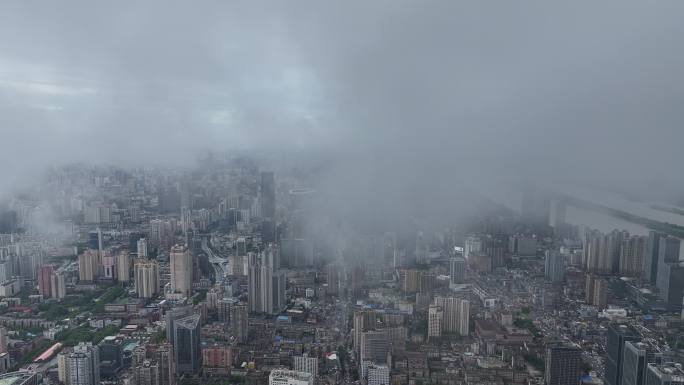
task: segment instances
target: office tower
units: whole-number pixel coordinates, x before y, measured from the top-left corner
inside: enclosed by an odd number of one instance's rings
[[[4,327],[0,327],[0,354],[3,353],[7,353],[8,351],[8,346],[7,329]]]
[[[581,373],[581,349],[559,345],[548,346],[546,352],[545,367],[545,385],[578,385]]]
[[[565,281],[565,257],[556,251],[548,250],[547,249],[545,259],[545,276],[546,280],[555,283],[559,283]]]
[[[152,298],[159,290],[159,270],[157,261],[149,260],[141,260],[136,263],[134,268],[135,274],[135,288],[139,298]]]
[[[389,373],[390,375],[389,367],[386,365],[369,364],[366,369],[366,385],[389,385]]]
[[[644,254],[646,248],[648,237],[633,235],[622,240],[620,251],[619,271],[621,275],[630,276],[638,276],[642,273]]]
[[[658,255],[658,264],[660,265],[661,262],[670,263],[679,262],[680,260],[681,249],[683,245],[680,239],[674,237],[668,236],[661,236],[659,240]]]
[[[644,385],[684,385],[684,371],[681,364],[670,362],[666,363],[658,364],[648,364],[646,373],[645,374],[645,378]]]
[[[53,296],[51,288],[50,279],[54,269],[52,265],[41,265],[38,270],[38,279],[39,293],[45,298],[51,297]]]
[[[464,258],[458,256],[451,259],[450,264],[450,284],[461,284],[465,282],[465,277],[466,263]]]
[[[275,216],[276,201],[274,173],[272,172],[260,172],[260,188],[261,216],[264,218],[274,218]]]
[[[269,376],[269,385],[314,385],[314,377],[310,373],[294,371],[294,370],[276,369],[272,370]]]
[[[354,312],[353,321],[354,333],[353,338],[353,342],[355,350],[359,353],[361,346],[361,340],[363,332],[371,330],[375,330],[377,321],[376,313],[371,310],[361,310]]]
[[[244,343],[247,341],[248,333],[248,307],[243,303],[239,303],[237,304],[233,304],[230,308],[230,327],[232,334],[235,338],[238,343]]]
[[[194,314],[189,316],[175,320],[174,327],[174,349],[175,357],[176,373],[179,377],[184,374],[191,375],[197,374],[199,370],[201,357],[200,342],[200,314]]]
[[[189,299],[192,287],[192,278],[193,266],[190,254],[187,248],[183,245],[176,245],[171,248],[170,253],[171,279],[171,287],[174,292],[183,294]]]
[[[607,335],[606,351],[605,370],[605,380],[606,385],[623,385],[621,380],[623,368],[623,351],[626,341],[637,341],[640,337],[634,329],[626,325],[619,325],[613,324],[608,328]]]
[[[302,356],[295,356],[293,359],[293,369],[296,371],[309,373],[316,378],[318,375],[318,359],[315,357],[309,357],[306,353]]]
[[[633,341],[625,341],[623,352],[622,373],[622,385],[644,385],[645,375],[649,363],[654,363],[662,358],[662,354],[658,352],[653,346],[646,343]]]
[[[431,305],[428,310],[428,339],[437,338],[442,336],[443,311],[441,307],[435,305]]]
[[[128,283],[130,280],[130,257],[128,251],[123,251],[116,255],[117,273],[117,281],[120,283]]]
[[[361,336],[360,363],[366,362],[383,363],[387,363],[389,354],[391,349],[391,341],[388,332],[384,330],[379,330],[377,331],[371,331],[363,332]]]
[[[66,285],[64,273],[60,271],[56,271],[51,274],[50,279],[51,292],[53,297],[59,299],[63,299],[66,295]]]
[[[165,316],[165,320],[167,331],[167,339],[171,344],[171,345],[175,346],[174,340],[175,336],[174,332],[175,328],[175,322],[179,319],[184,318],[194,313],[191,306],[185,306],[183,307],[178,307],[172,308],[166,311]]]
[[[122,340],[118,339],[114,336],[107,336],[98,344],[100,363],[100,373],[103,378],[115,378],[119,369],[121,368],[123,359],[122,352]]]
[[[682,309],[682,303],[684,295],[684,262],[667,262],[663,260],[660,260],[658,266],[657,284],[656,284],[660,298],[667,303],[668,309],[674,311],[678,311]]]
[[[90,343],[81,343],[73,347],[72,352],[67,353],[63,362],[66,366],[65,372],[68,385],[99,385],[100,377],[100,368],[99,349]]]
[[[159,385],[159,368],[157,364],[148,360],[144,360],[142,364],[138,365],[133,368],[133,377],[135,385]]]
[[[87,250],[78,257],[79,275],[79,281],[83,281],[92,282],[96,280],[99,276],[101,266],[100,262],[100,258],[96,250]]]
[[[139,238],[137,242],[137,252],[138,258],[147,258],[148,254],[147,239],[143,238]]]

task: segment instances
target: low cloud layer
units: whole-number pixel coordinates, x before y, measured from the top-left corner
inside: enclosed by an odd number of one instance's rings
[[[563,180],[668,196],[684,191],[678,172],[679,150],[684,140],[684,50],[684,3],[677,1],[644,2],[624,1],[554,3],[531,1],[458,2],[454,1],[298,2],[147,2],[143,4],[95,4],[85,1],[50,3],[26,1],[0,4],[0,117],[2,177],[5,187],[29,183],[47,166],[75,161],[133,165],[190,162],[203,150],[251,149],[325,153],[334,161],[324,184],[338,187],[355,200],[395,200],[398,206],[426,190],[446,199],[464,181],[500,178],[549,182]]]

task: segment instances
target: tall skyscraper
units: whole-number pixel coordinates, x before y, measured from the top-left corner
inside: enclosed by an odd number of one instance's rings
[[[232,334],[235,338],[238,343],[243,343],[247,341],[248,333],[248,310],[247,306],[243,303],[239,303],[231,306],[230,311],[230,327]]]
[[[78,257],[79,275],[79,281],[93,282],[99,277],[101,265],[100,258],[97,251],[93,250],[87,250]]]
[[[66,285],[65,276],[63,272],[59,271],[56,271],[51,274],[50,279],[51,292],[53,297],[59,299],[65,298],[66,294]]]
[[[184,374],[191,375],[197,374],[200,368],[201,354],[200,331],[200,314],[194,314],[187,317],[176,320],[174,326],[174,347],[175,357],[176,373],[179,377]]]
[[[606,351],[605,370],[605,380],[606,385],[622,385],[623,359],[623,352],[626,341],[637,341],[639,337],[638,333],[628,325],[623,325],[613,324],[608,328],[607,335]]]
[[[376,327],[377,317],[375,312],[371,310],[362,310],[354,312],[353,321],[354,332],[353,339],[354,349],[360,354],[361,340],[363,332],[371,330],[375,330]]]
[[[623,352],[622,373],[622,385],[644,385],[645,381],[645,374],[648,369],[648,364],[651,363],[659,362],[663,355],[657,352],[653,346],[646,343],[633,341],[625,341]]]
[[[54,270],[53,265],[41,265],[38,270],[38,279],[39,293],[45,298],[51,297],[53,296],[51,288],[51,276]]]
[[[658,272],[656,285],[658,289],[659,296],[666,302],[669,309],[673,311],[678,311],[682,309],[682,303],[684,296],[684,262],[667,262],[661,259],[658,265]]]
[[[450,284],[461,284],[465,282],[465,278],[466,262],[463,257],[458,256],[451,259],[450,264]]]
[[[442,336],[443,312],[442,307],[435,305],[431,305],[428,310],[428,339],[438,338]]]
[[[0,354],[4,353],[8,353],[8,344],[7,329],[4,327],[0,327]]]
[[[620,250],[619,271],[621,275],[630,276],[638,276],[642,273],[644,254],[646,247],[648,238],[642,236],[634,235],[623,239]]]
[[[148,257],[148,253],[147,240],[146,238],[140,238],[137,242],[137,250],[138,258],[146,258]]]
[[[157,261],[149,260],[141,260],[136,263],[134,268],[135,274],[135,288],[139,298],[152,298],[159,290],[159,270]]]
[[[260,177],[260,186],[261,216],[264,218],[274,218],[275,216],[276,199],[274,173],[272,172],[261,172]]]
[[[378,330],[376,331],[371,331],[363,332],[361,338],[360,363],[367,362],[371,362],[379,364],[384,364],[388,362],[388,354],[390,353],[391,345],[389,334],[386,330]]]
[[[73,347],[73,351],[67,353],[63,361],[66,366],[65,371],[68,385],[99,385],[100,377],[100,368],[99,349],[90,343],[80,343]]]
[[[546,280],[555,283],[559,283],[565,281],[565,257],[558,252],[554,250],[547,250],[545,257],[545,276]]]
[[[441,324],[443,334],[449,334],[456,333],[460,335],[467,336],[469,333],[469,301],[460,298],[444,297],[437,296],[434,300],[435,305],[441,308],[443,315],[442,326]]]
[[[117,281],[120,283],[128,283],[130,280],[130,257],[128,251],[122,251],[116,255],[117,273]]]
[[[545,379],[545,385],[578,385],[581,372],[581,349],[559,345],[552,345],[547,348],[545,364],[546,368],[544,373]]]
[[[192,287],[192,278],[193,266],[191,257],[188,248],[182,245],[176,245],[171,248],[170,255],[171,277],[171,286],[174,292],[181,293],[189,298]]]
[[[167,331],[167,339],[171,344],[172,346],[176,346],[175,341],[175,322],[180,319],[184,318],[192,314],[193,314],[193,308],[190,306],[185,306],[183,307],[178,307],[172,308],[166,311],[165,316],[165,320]]]
[[[280,312],[283,308],[285,304],[286,277],[282,271],[275,270],[272,266],[272,261],[262,255],[251,255],[249,260],[248,277],[248,302],[250,312],[273,314]]]
[[[656,281],[658,266],[659,250],[661,234],[654,231],[650,231],[645,247],[642,266],[642,278],[646,281],[654,284]]]

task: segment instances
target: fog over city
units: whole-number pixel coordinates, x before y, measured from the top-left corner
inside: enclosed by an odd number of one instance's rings
[[[677,175],[678,153],[684,140],[682,100],[684,96],[683,3],[674,0],[651,3],[623,1],[555,3],[541,2],[422,2],[400,1],[352,2],[151,2],[131,4],[94,4],[85,0],[65,3],[11,2],[0,5],[0,125],[3,135],[2,158],[3,191],[32,182],[46,167],[74,162],[128,166],[189,164],[205,150],[277,151],[326,158],[330,179],[363,192],[359,199],[386,191],[455,189],[464,179],[522,179],[536,183],[563,181],[651,194],[660,199],[681,197],[684,185]]]
[[[684,140],[684,0],[635,1],[462,0],[213,0],[63,1],[0,0],[0,385],[684,385],[684,180],[681,169]]]

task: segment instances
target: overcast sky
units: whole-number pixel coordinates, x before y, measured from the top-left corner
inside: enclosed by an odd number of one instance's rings
[[[680,1],[459,1],[316,1],[246,2],[230,1],[64,2],[10,1],[0,3],[0,175],[6,186],[31,180],[45,166],[74,161],[129,164],[184,163],[205,149],[279,149],[327,151],[336,161],[332,178],[373,192],[378,183],[390,189],[419,188],[431,183],[445,190],[451,186],[443,181],[484,175],[512,176],[541,181],[556,181],[561,176],[578,183],[602,183],[614,187],[682,192],[680,149],[684,141],[684,2]]]

